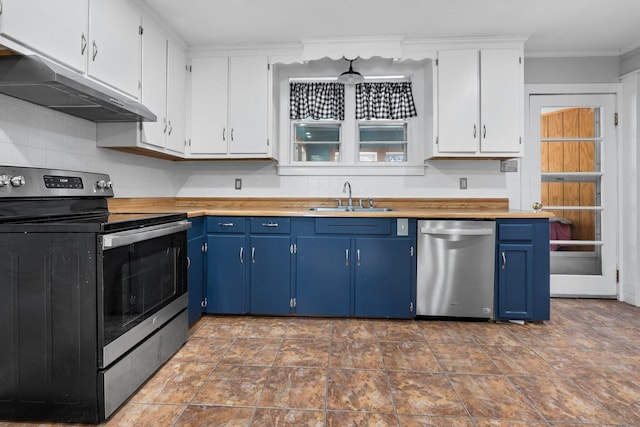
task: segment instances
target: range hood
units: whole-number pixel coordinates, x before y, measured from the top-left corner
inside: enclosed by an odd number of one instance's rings
[[[10,56],[0,56],[0,93],[98,123],[123,122],[155,122],[158,117],[141,103],[129,99],[89,79],[36,55],[12,55]]]

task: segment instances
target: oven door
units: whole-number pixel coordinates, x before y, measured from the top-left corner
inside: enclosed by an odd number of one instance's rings
[[[102,235],[99,239],[102,249],[102,258],[99,263],[98,291],[98,329],[100,348],[98,354],[100,368],[105,368],[139,344],[187,307],[186,252],[186,231],[191,225],[189,221],[181,221],[172,223],[151,226],[138,229]]]

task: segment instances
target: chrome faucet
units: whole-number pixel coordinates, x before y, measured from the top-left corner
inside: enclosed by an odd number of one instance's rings
[[[348,203],[347,207],[349,211],[353,209],[352,190],[351,185],[349,181],[346,181],[343,186],[343,188],[342,192],[345,193],[348,187]]]

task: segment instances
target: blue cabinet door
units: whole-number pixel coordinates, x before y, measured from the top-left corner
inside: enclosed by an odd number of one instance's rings
[[[498,306],[496,312],[497,317],[501,319],[534,320],[533,305],[534,272],[533,263],[533,245],[529,243],[499,243],[498,248],[497,277],[498,288],[497,302]]]
[[[210,234],[206,237],[208,246],[207,255],[207,313],[239,314],[246,313],[246,299],[247,295],[245,282],[247,261],[246,246],[246,239],[244,234],[238,235]]]
[[[200,318],[202,314],[202,302],[204,298],[204,274],[203,263],[204,255],[202,250],[203,242],[203,236],[188,240],[187,248],[188,258],[188,320],[190,325]]]
[[[296,292],[295,297],[297,314],[332,316],[350,316],[351,237],[327,237],[301,236],[296,239],[297,254],[296,269]]]
[[[413,315],[411,308],[412,297],[411,286],[412,269],[411,240],[407,238],[355,238],[355,315],[365,317],[376,317],[407,318]]]
[[[289,235],[265,235],[255,236],[251,235],[250,240],[250,307],[249,311],[253,314],[289,314],[291,297],[290,281],[291,261],[290,239]]]
[[[187,272],[188,288],[188,320],[190,325],[200,318],[203,310],[202,305],[204,298],[205,285],[204,280],[205,275],[204,271],[204,254],[203,250],[204,242],[204,217],[197,217],[190,219],[192,226],[187,232],[187,246],[188,268]]]

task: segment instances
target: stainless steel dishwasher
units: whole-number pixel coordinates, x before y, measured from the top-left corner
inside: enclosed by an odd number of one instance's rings
[[[416,315],[431,316],[483,318],[494,318],[494,276],[495,254],[495,221],[447,220],[420,220],[418,224],[417,296],[416,307]]]

